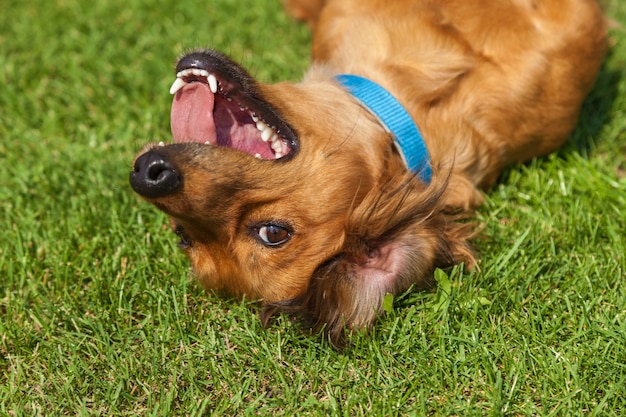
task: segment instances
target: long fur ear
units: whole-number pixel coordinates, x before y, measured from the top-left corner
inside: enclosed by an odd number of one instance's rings
[[[443,195],[446,191],[447,180],[426,187],[410,174],[399,178],[393,178],[384,184],[383,189],[372,190],[362,203],[352,212],[346,225],[347,237],[342,251],[319,267],[313,275],[306,291],[294,299],[265,306],[261,318],[265,325],[274,313],[280,311],[298,315],[314,333],[323,331],[335,346],[342,347],[346,330],[369,327],[381,313],[383,300],[387,293],[398,294],[411,286],[424,287],[434,284],[432,277],[435,267],[448,267],[461,262],[473,266],[474,258],[468,242],[473,233],[472,224],[459,221],[461,216],[447,213],[442,205]]]

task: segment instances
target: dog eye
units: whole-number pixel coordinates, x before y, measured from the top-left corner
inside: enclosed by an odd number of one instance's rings
[[[175,234],[179,236],[180,240],[178,244],[179,248],[184,250],[189,248],[193,245],[190,239],[186,234],[183,227],[180,225],[176,225],[174,230]]]
[[[264,245],[271,246],[278,246],[285,243],[291,238],[292,234],[291,230],[288,227],[276,224],[264,224],[258,226],[254,228],[257,237]]]

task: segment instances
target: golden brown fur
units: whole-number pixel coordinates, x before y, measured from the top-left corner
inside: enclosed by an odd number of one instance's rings
[[[344,328],[368,327],[379,313],[384,295],[430,284],[433,269],[461,262],[474,263],[468,240],[473,234],[471,226],[455,220],[482,201],[481,191],[492,184],[506,165],[549,153],[563,144],[575,125],[583,100],[594,82],[605,48],[605,22],[595,0],[288,0],[285,7],[297,18],[306,20],[314,32],[312,66],[301,83],[259,84],[225,57],[217,56],[218,65],[240,75],[248,97],[258,97],[296,132],[299,145],[285,161],[262,160],[228,147],[206,146],[187,139],[165,147],[147,146],[139,155],[157,153],[182,180],[170,194],[153,197],[134,184],[137,191],[171,216],[173,226],[183,237],[183,244],[199,281],[206,287],[265,301],[264,320],[277,309],[296,312],[308,319],[314,331],[324,328],[335,344],[341,340]],[[423,134],[432,160],[433,183],[425,184],[407,170],[381,125],[332,79],[339,72],[366,76],[389,90],[411,114]],[[258,242],[259,224],[283,225],[292,233],[285,243],[271,248]]]

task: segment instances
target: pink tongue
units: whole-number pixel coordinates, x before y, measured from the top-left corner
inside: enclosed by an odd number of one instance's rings
[[[171,129],[173,136],[175,142],[195,142],[204,143],[208,141],[215,145],[216,141],[216,130],[213,118],[214,96],[210,90],[208,85],[201,83],[193,82],[185,86],[175,94],[171,110]]]

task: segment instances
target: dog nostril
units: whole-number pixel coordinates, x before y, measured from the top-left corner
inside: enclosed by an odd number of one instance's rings
[[[168,195],[179,189],[182,184],[181,177],[177,171],[167,160],[163,155],[150,151],[137,158],[134,166],[134,170],[130,175],[130,183],[133,189],[142,196],[150,198],[156,198]]]
[[[154,162],[149,165],[147,170],[146,177],[148,181],[156,183],[162,183],[163,181],[167,181],[167,176],[171,175],[173,171],[171,167],[169,167],[166,163],[157,163]]]

